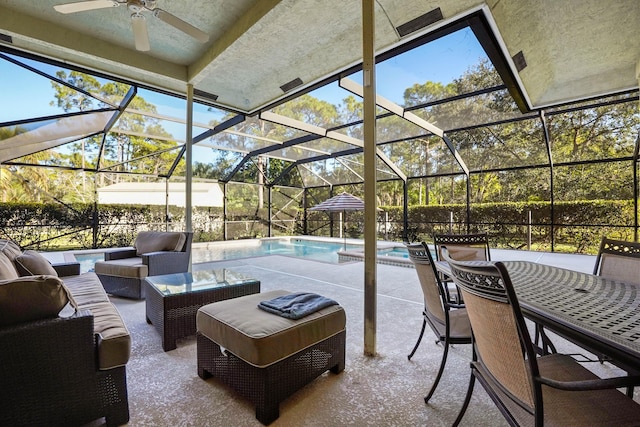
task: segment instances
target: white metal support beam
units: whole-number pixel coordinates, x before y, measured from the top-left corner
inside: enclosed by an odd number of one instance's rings
[[[330,131],[318,126],[313,125],[268,111],[259,113],[259,119],[285,126],[328,138],[336,140],[362,148],[364,147],[365,143],[364,141],[336,131]],[[400,178],[406,182],[407,177],[376,145],[375,150],[376,155]]]
[[[185,194],[185,226],[187,232],[192,232],[192,172],[193,138],[192,134],[193,122],[193,96],[194,92],[192,83],[187,85],[186,137],[186,144],[185,161],[186,165],[185,177],[186,181]]]
[[[429,122],[389,100],[379,95],[376,95],[376,104],[394,114],[405,119],[418,126],[443,139],[445,143],[464,172],[468,177],[469,173],[468,168],[453,144],[443,130]],[[363,97],[364,91],[363,87],[349,78],[344,77],[339,80],[339,86],[353,93],[358,96]]]
[[[377,230],[376,157],[378,153],[376,142],[376,109],[375,96],[376,92],[375,63],[375,0],[362,0],[363,44],[363,71],[364,91],[363,95],[364,151],[364,203],[365,207],[364,240],[364,355],[371,356],[376,356],[377,316]]]

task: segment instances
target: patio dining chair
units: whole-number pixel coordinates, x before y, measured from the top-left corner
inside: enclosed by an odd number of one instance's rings
[[[640,377],[621,377],[602,379],[567,355],[558,353],[540,356],[535,351],[510,278],[504,264],[483,261],[467,262],[450,259],[444,249],[443,258],[450,263],[453,278],[463,294],[473,332],[473,357],[470,380],[463,407],[453,425],[457,426],[461,421],[472,397],[474,384],[477,379],[510,425],[561,426],[626,426],[637,425],[640,418],[640,404],[616,389],[622,387],[640,383]]]
[[[426,404],[435,391],[444,370],[450,345],[457,344],[471,344],[471,332],[469,320],[464,306],[456,303],[452,302],[447,288],[443,286],[436,271],[432,256],[427,244],[423,243],[406,244],[410,259],[413,263],[419,279],[424,299],[423,320],[422,327],[417,342],[408,357],[410,361],[421,342],[428,323],[436,336],[436,344],[441,343],[444,348],[441,362],[433,385],[424,399]]]
[[[593,274],[609,279],[622,281],[623,282],[640,284],[640,243],[610,239],[603,235],[595,263]],[[598,355],[598,360],[602,363],[607,359],[602,355]],[[628,393],[633,393],[630,389]]]
[[[446,246],[450,257],[457,260],[469,261],[474,260],[483,260],[487,261],[491,259],[488,233],[477,233],[473,234],[434,234],[434,244],[437,261],[442,261],[442,248]],[[450,284],[453,279],[440,272],[440,279],[445,284]],[[452,295],[456,301],[461,302],[457,294]]]
[[[603,236],[596,260],[593,274],[601,276],[605,278],[622,281],[623,282],[640,284],[640,242],[633,242],[618,240],[614,240]]]

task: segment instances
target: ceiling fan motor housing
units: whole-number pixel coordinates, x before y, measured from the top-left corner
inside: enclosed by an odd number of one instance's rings
[[[127,8],[134,13],[139,13],[145,10],[153,10],[156,6],[156,0],[127,0]]]

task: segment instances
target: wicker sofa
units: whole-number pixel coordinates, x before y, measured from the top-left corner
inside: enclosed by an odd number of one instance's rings
[[[80,274],[79,263],[52,265],[41,255],[32,251],[21,251],[18,245],[10,241],[0,239],[0,385],[0,425],[23,426],[67,426],[82,425],[104,417],[109,427],[128,423],[129,414],[125,367],[129,359],[131,348],[130,335],[119,313],[109,299],[96,275],[92,273]]]

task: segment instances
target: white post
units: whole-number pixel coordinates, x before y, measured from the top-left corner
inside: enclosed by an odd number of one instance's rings
[[[194,93],[192,84],[187,84],[187,113],[186,120],[185,167],[186,167],[185,176],[186,181],[185,186],[185,226],[187,232],[192,232],[192,152],[192,146],[193,108],[193,95]]]
[[[375,0],[362,0],[363,42],[363,96],[364,154],[364,201],[365,205],[364,240],[365,251],[364,270],[364,355],[371,356],[376,356],[377,298],[377,286],[376,279],[377,257],[376,206],[377,202],[376,187],[376,122],[375,49]]]

